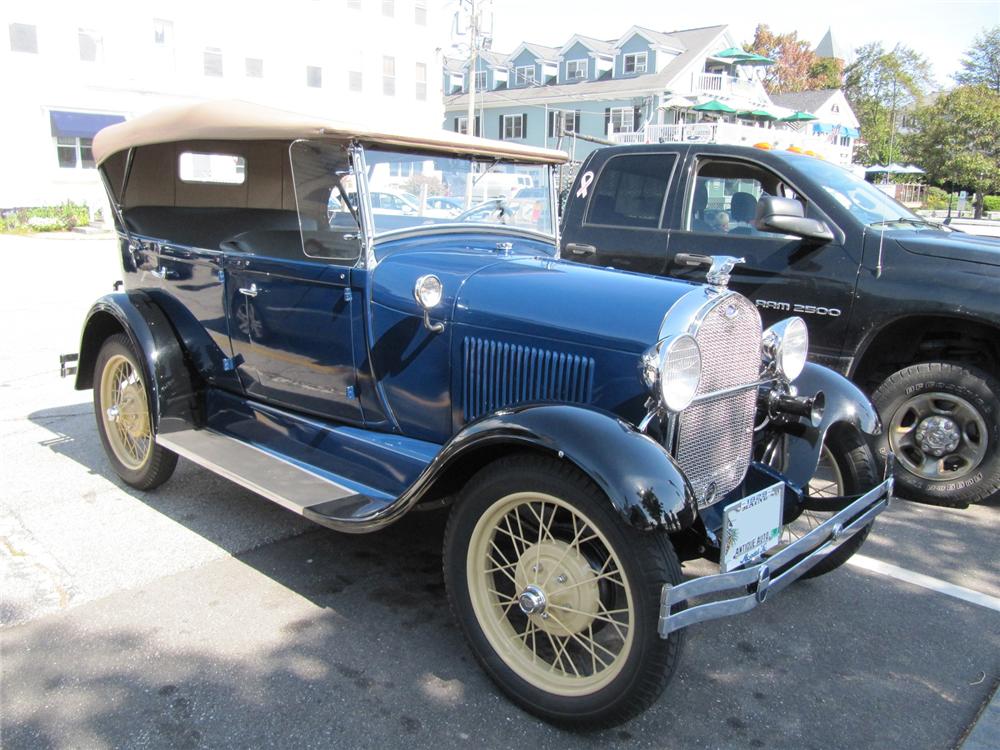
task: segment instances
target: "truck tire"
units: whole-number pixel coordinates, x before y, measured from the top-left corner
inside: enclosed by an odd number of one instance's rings
[[[98,432],[106,454],[114,470],[125,483],[140,490],[149,490],[167,481],[176,467],[177,455],[156,443],[149,401],[149,392],[141,365],[127,336],[116,334],[108,338],[101,347],[95,365],[93,381],[93,399]]]
[[[527,711],[553,723],[578,731],[612,727],[640,713],[657,699],[677,667],[683,636],[679,631],[661,639],[657,630],[662,585],[681,582],[679,561],[666,534],[636,531],[619,517],[602,491],[568,462],[527,454],[504,457],[480,471],[465,487],[450,516],[444,542],[444,575],[452,609],[479,663],[505,694]]]
[[[928,362],[909,366],[889,376],[876,390],[872,399],[882,418],[884,429],[876,444],[881,457],[891,450],[897,455],[896,490],[904,498],[942,506],[964,507],[992,496],[1000,487],[1000,381],[968,363]]]

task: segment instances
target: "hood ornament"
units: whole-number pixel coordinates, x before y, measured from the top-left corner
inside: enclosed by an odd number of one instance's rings
[[[726,288],[730,280],[731,273],[737,264],[742,264],[746,262],[745,258],[725,255],[710,255],[711,264],[706,276],[706,282],[713,287],[722,288]]]

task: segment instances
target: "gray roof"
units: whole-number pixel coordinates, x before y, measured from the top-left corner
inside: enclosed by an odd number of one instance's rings
[[[597,81],[587,81],[485,92],[477,94],[477,104],[502,106],[514,103],[529,103],[533,101],[558,100],[562,96],[576,98],[599,98],[612,95],[627,96],[647,95],[653,91],[662,91],[669,87],[673,80],[699,55],[708,54],[726,28],[725,24],[671,32],[666,35],[675,38],[682,44],[684,50],[670,61],[661,72],[631,77]],[[445,97],[446,110],[466,106],[468,99],[464,93]]]
[[[554,61],[558,59],[560,51],[559,47],[552,47],[526,42],[522,45],[537,58],[548,61]]]
[[[814,51],[817,57],[822,58],[834,58],[842,60],[847,60],[845,51],[838,42],[835,41],[832,34],[832,29],[828,29],[826,33]]]
[[[772,94],[770,98],[776,105],[798,111],[813,113],[824,105],[831,97],[837,93],[838,89],[823,89],[781,94]]]
[[[634,31],[642,35],[656,45],[681,51],[685,50],[686,48],[682,40],[676,34],[676,32],[669,33],[656,31],[642,27],[635,26]]]
[[[616,53],[616,49],[615,45],[617,40],[602,40],[582,35],[577,34],[573,37],[595,52],[612,56]]]
[[[459,73],[463,72],[467,60],[460,59],[456,58],[444,57],[442,63],[444,70],[448,72]]]

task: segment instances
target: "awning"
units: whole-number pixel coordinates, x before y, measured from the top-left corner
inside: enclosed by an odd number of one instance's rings
[[[51,134],[58,137],[72,137],[91,138],[99,131],[108,126],[123,122],[125,118],[120,115],[113,115],[51,110],[50,114]]]

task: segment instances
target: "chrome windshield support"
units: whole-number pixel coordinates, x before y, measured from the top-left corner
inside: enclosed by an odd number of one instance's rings
[[[362,244],[365,267],[373,269],[377,263],[374,252],[374,242],[375,230],[371,206],[367,167],[363,147],[355,142],[347,149],[351,158],[358,198],[358,211],[361,222]]]
[[[662,588],[658,632],[662,638],[692,624],[748,612],[788,586],[824,559],[867,525],[891,504],[893,484],[891,467],[884,481],[804,536],[761,563],[723,574],[703,576],[674,586],[667,584]],[[697,604],[691,603],[695,598],[727,594],[738,595]]]

